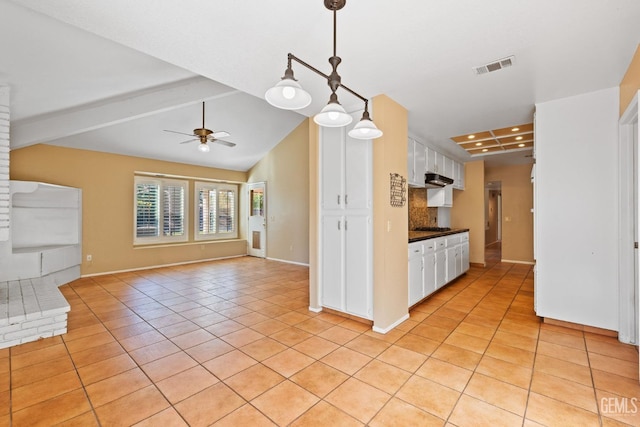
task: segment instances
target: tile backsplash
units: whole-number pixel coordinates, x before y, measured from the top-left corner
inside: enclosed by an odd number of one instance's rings
[[[427,207],[426,188],[408,187],[408,200],[409,230],[413,230],[418,227],[434,227],[438,225],[437,214],[438,216],[438,207]]]

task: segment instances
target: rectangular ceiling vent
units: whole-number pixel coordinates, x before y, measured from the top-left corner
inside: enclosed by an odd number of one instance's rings
[[[473,67],[473,70],[476,75],[481,75],[500,70],[504,68],[511,67],[515,63],[515,58],[513,55],[487,64],[481,66]]]

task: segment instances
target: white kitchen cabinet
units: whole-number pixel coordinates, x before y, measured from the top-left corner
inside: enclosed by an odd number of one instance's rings
[[[446,281],[447,283],[451,281],[457,277],[458,259],[459,255],[459,251],[457,245],[452,247],[447,247],[446,252],[446,260],[447,258],[446,267]]]
[[[372,283],[372,250],[373,244],[371,215],[350,215],[345,217],[344,229],[345,243],[345,249],[343,258],[345,274],[344,284],[345,300],[345,312],[367,318],[372,317],[373,292]]]
[[[408,303],[410,307],[469,270],[469,232],[462,232],[446,236],[409,243],[408,255],[408,274],[409,278],[408,297]]]
[[[427,207],[451,207],[453,199],[453,185],[446,185],[445,187],[439,188],[431,188],[427,189]]]
[[[344,294],[343,290],[344,284],[344,250],[343,225],[344,217],[340,215],[326,215],[322,217],[321,251],[322,267],[321,271],[322,285],[322,301],[323,305],[340,311],[344,306]]]
[[[420,187],[424,187],[425,184],[424,179],[426,168],[426,147],[421,143],[409,137],[408,142],[408,181],[409,185]]]
[[[370,216],[349,215],[345,216],[325,215],[322,219],[322,265],[321,269],[322,287],[322,300],[323,306],[362,317],[371,318],[372,314],[372,273],[371,262],[372,252],[371,248],[372,240]],[[420,281],[422,275],[420,271]]]
[[[426,172],[438,173],[437,165],[437,161],[436,158],[438,154],[436,151],[429,147],[425,147],[426,165]]]
[[[409,279],[408,300],[408,305],[411,306],[415,304],[423,298],[424,298],[424,294],[423,273],[424,269],[423,260],[423,246],[422,242],[409,243],[408,263],[409,267],[408,274]]]
[[[371,184],[362,177],[371,176],[371,141],[353,139],[347,136],[344,128],[336,128],[322,127],[321,132],[321,209],[325,210],[346,209],[366,209],[371,207]]]
[[[459,260],[460,264],[459,267],[460,268],[459,275],[464,273],[469,270],[470,266],[469,249],[469,242],[467,241],[460,244],[460,256]]]
[[[436,289],[440,288],[446,284],[446,269],[447,265],[445,239],[443,238],[437,238],[435,244],[436,244],[435,257],[435,285]]]
[[[435,250],[436,246],[434,240],[430,239],[423,242],[423,279],[424,297],[428,296],[436,290],[436,259]]]
[[[460,234],[454,234],[445,238],[446,244],[447,263],[446,282],[450,282],[461,274],[460,251]]]
[[[454,162],[454,173],[453,177],[454,181],[453,186],[454,189],[464,190],[465,187],[464,182],[464,164],[459,162]]]
[[[446,177],[453,178],[454,176],[454,160],[446,156],[443,156],[443,160],[444,166],[442,172],[440,173]]]
[[[321,127],[319,137],[320,159],[319,172],[320,216],[319,220],[321,246],[319,260],[319,274],[318,278],[321,306],[368,319],[373,319],[373,274],[372,261],[373,257],[372,218],[372,150],[371,141],[352,139],[347,134],[350,128],[331,128]]]

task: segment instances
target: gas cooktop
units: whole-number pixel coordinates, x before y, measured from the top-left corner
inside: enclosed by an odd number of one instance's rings
[[[414,230],[415,231],[431,231],[442,232],[449,231],[452,229],[448,227],[419,227]]]

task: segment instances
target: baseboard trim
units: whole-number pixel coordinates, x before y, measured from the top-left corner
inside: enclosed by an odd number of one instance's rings
[[[267,260],[275,261],[285,263],[297,265],[302,266],[309,267],[309,266],[308,262],[307,264],[288,260],[266,257]]]
[[[310,311],[315,313],[319,313],[323,311],[323,308],[321,307],[313,307],[309,306],[308,309]]]
[[[409,313],[405,314],[405,315],[389,326],[385,328],[380,328],[374,325],[372,329],[373,331],[378,333],[385,334],[387,333],[396,327],[400,324],[405,321],[410,317]]]
[[[584,325],[576,323],[558,320],[547,317],[543,318],[543,323],[567,328],[596,334],[611,337],[618,338],[618,332],[613,330]]]
[[[238,258],[248,256],[245,254],[237,255],[221,257],[205,259],[175,263],[157,265],[126,269],[95,273],[81,275],[80,277],[83,278],[99,276],[111,274],[116,274],[130,272],[147,270],[159,268],[175,266],[192,264],[206,262],[221,260],[226,259]]]
[[[506,263],[522,264],[529,265],[535,265],[535,262],[533,261],[525,261],[517,260],[501,259],[501,262]]]
[[[482,263],[472,262],[471,261],[470,266],[480,268],[484,268],[486,267],[486,263]]]

